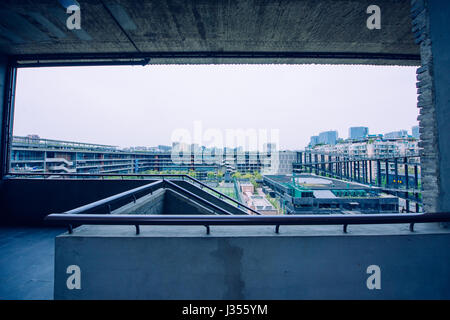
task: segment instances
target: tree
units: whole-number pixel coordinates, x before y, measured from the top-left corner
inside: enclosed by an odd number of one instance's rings
[[[242,178],[244,179],[253,180],[254,178],[252,174],[251,173],[247,173],[243,175]]]
[[[211,171],[207,173],[207,176],[209,180],[213,180],[216,176],[217,175],[213,172]]]
[[[197,176],[195,171],[193,170],[189,170],[188,175],[194,178],[196,178],[196,176]]]
[[[232,177],[238,179],[242,178],[242,174],[240,172],[236,172],[232,174]]]

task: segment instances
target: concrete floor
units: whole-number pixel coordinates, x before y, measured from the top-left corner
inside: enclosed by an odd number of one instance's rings
[[[54,279],[54,240],[56,236],[66,231],[64,228],[42,228],[20,227],[0,227],[0,300],[44,300],[53,299]]]

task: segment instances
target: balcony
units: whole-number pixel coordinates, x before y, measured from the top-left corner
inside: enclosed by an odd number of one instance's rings
[[[6,249],[15,247],[17,252],[25,251],[32,241],[36,255],[27,255],[28,259],[33,259],[32,267],[23,264],[16,270],[8,269],[9,274],[0,290],[1,298],[62,299],[373,299],[450,299],[448,287],[450,262],[450,230],[442,228],[438,223],[416,223],[412,232],[409,223],[378,225],[348,225],[344,233],[341,225],[254,225],[211,225],[206,228],[202,225],[141,225],[137,235],[135,225],[108,225],[103,223],[99,225],[86,224],[74,229],[71,234],[60,228],[31,232],[26,229],[6,229],[2,233],[9,245],[2,247],[1,257],[17,259],[16,255]],[[53,207],[56,212],[62,212],[121,193],[133,204],[129,190],[143,187],[153,180],[41,180],[11,179],[0,184],[2,202],[6,198],[16,206],[7,209],[17,216],[38,218],[36,213],[52,213],[41,209]],[[67,268],[70,264],[80,266],[82,273],[82,290],[67,289]],[[172,181],[181,187],[218,204],[219,196],[208,193],[188,181]],[[379,266],[381,271],[381,289],[368,289],[366,282],[368,277],[367,268],[373,265]],[[26,203],[17,203],[18,190],[29,194],[29,190],[41,190],[41,194]],[[168,215],[163,212],[153,216],[164,219],[174,213],[183,214],[186,207],[180,202]],[[154,191],[151,199],[143,197],[138,206],[161,197]],[[33,275],[35,281],[30,281],[30,268],[44,271]],[[117,203],[117,209],[128,211],[124,203]],[[128,217],[117,210],[112,216]],[[46,284],[39,291],[36,281]],[[232,204],[225,203],[226,210],[232,210]],[[101,203],[101,210],[107,210],[105,203]],[[213,217],[228,219],[226,215]],[[34,259],[39,253],[44,258]],[[176,204],[176,198],[167,199]],[[53,253],[56,263],[53,267]]]

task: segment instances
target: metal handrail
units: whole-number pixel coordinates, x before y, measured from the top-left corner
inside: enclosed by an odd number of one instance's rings
[[[164,183],[167,184],[172,187],[185,193],[186,193],[197,200],[198,201],[208,205],[219,211],[228,215],[232,214],[231,213],[224,209],[214,204],[207,200],[202,198],[195,194],[179,186],[172,182],[165,180]]]
[[[233,202],[239,206],[237,207],[241,207],[246,209],[257,215],[259,215],[261,214],[257,211],[234,199],[220,192],[198,180],[190,176],[186,175],[190,180],[195,182],[215,192],[225,198]]]
[[[112,205],[120,201],[128,199],[136,203],[138,194],[149,190],[151,194],[155,188],[161,186],[164,188],[168,185],[170,187],[187,194],[191,197],[205,205],[211,207],[214,214],[218,214],[215,212],[220,212],[227,215],[231,215],[234,214],[222,208],[207,200],[202,198],[195,194],[171,182],[166,180],[158,180],[158,181],[123,192],[119,194],[108,197],[86,205],[81,206],[77,208],[67,211],[61,214],[68,215],[74,215],[87,214],[90,212],[100,209],[106,209],[107,214],[112,214]],[[242,212],[244,215],[245,213],[243,210]]]
[[[303,151],[298,151],[300,152],[308,154],[320,155],[329,156],[337,156],[346,158],[349,160],[362,160],[367,159],[367,160],[371,159],[366,156],[364,159],[363,156],[345,154],[341,152],[327,152],[316,150],[301,150]],[[406,157],[409,158],[413,158],[420,157],[420,153],[416,153],[404,152],[403,153],[397,152],[398,153],[386,154],[378,155],[378,158],[374,158],[374,160],[378,159],[393,158],[402,158]]]
[[[343,225],[343,233],[347,233],[347,225],[372,224],[393,224],[410,223],[410,232],[414,231],[414,223],[450,222],[450,212],[442,213],[402,214],[369,214],[347,215],[292,215],[288,216],[272,215],[234,215],[230,216],[222,215],[142,215],[138,214],[128,215],[110,215],[88,214],[51,214],[46,217],[45,221],[57,223],[67,223],[69,226],[69,233],[72,233],[72,224],[107,225],[135,225],[137,234],[139,234],[139,225],[201,225],[206,227],[209,235],[209,226],[214,225],[226,225],[230,226],[243,225],[271,225],[276,226],[275,232],[279,234],[279,227],[282,225]]]
[[[96,174],[67,173],[25,173],[22,172],[18,173],[10,173],[10,175],[15,176],[60,176],[67,177],[65,176],[86,177],[90,178],[95,177],[130,177],[142,177],[165,178],[163,177],[182,178],[183,180],[186,178],[210,190],[219,195],[219,198],[224,198],[234,203],[238,206],[246,209],[259,216],[259,212],[232,198],[222,193],[202,182],[188,175],[184,174],[104,174],[100,173]]]
[[[136,195],[141,192],[148,191],[148,190],[152,191],[154,187],[161,186],[159,185],[164,184],[164,180],[161,180],[142,186],[108,197],[83,206],[67,211],[62,214],[72,215],[91,212],[98,209],[103,207],[108,208],[108,213],[111,213],[111,204],[127,198],[131,198],[135,203],[136,199]]]

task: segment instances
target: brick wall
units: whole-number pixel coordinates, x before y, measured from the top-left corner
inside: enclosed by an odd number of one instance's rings
[[[413,26],[412,30],[414,34],[415,42],[420,45],[421,61],[421,67],[417,69],[417,77],[418,107],[420,111],[418,118],[419,124],[420,140],[419,144],[422,167],[421,175],[423,192],[422,193],[423,198],[424,212],[436,212],[438,209],[438,199],[440,191],[439,184],[439,162],[438,131],[436,125],[435,100],[433,74],[433,64],[432,45],[430,37],[430,29],[429,14],[427,6],[427,0],[411,0],[411,11],[413,22]]]

